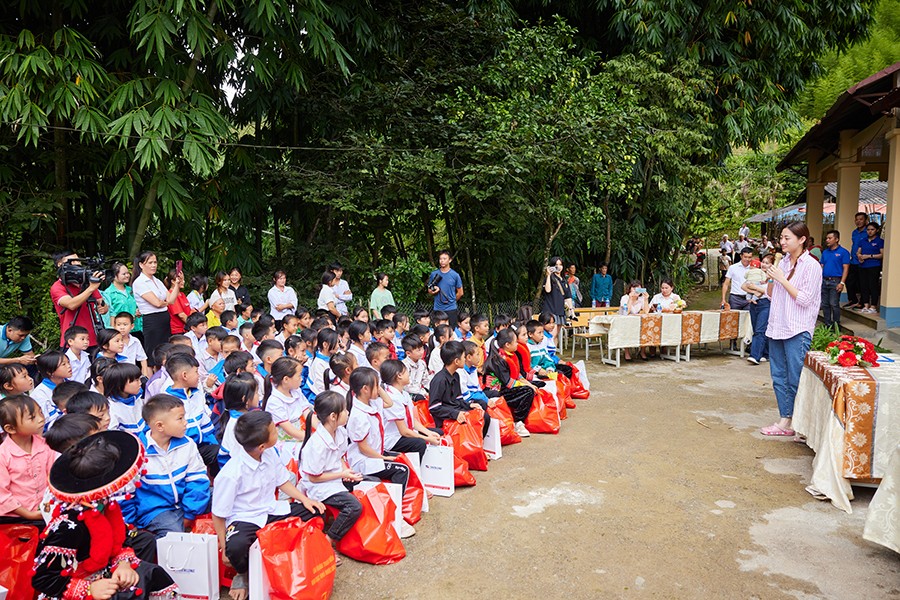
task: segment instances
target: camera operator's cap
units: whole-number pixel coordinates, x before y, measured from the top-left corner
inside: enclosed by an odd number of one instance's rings
[[[52,466],[49,476],[49,489],[56,498],[65,503],[74,504],[94,503],[109,497],[122,490],[139,474],[141,466],[144,462],[144,449],[137,437],[125,431],[111,430],[94,434],[80,441],[64,452]],[[72,474],[70,467],[71,456],[74,450],[85,446],[98,436],[102,436],[111,445],[117,447],[120,453],[118,459],[99,475],[89,478],[79,478]]]

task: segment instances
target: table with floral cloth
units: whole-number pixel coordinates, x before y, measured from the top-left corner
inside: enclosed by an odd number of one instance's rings
[[[589,334],[601,334],[607,336],[605,363],[620,366],[620,351],[625,348],[648,347],[674,348],[675,352],[672,356],[678,362],[683,357],[690,361],[690,348],[694,345],[739,340],[741,349],[739,355],[743,356],[744,347],[752,341],[752,329],[749,311],[730,310],[726,311],[685,311],[681,313],[653,313],[637,315],[601,315],[593,317],[589,324]]]
[[[852,484],[877,484],[888,472],[891,457],[900,442],[900,361],[897,355],[887,355],[895,362],[879,361],[879,367],[866,368],[831,365],[826,353],[812,351],[807,354],[794,407],[793,426],[796,432],[806,437],[806,444],[815,451],[812,479],[807,489],[814,496],[827,498],[837,507],[851,514]],[[894,524],[900,517],[900,511],[895,511]],[[898,488],[892,501],[897,504]]]

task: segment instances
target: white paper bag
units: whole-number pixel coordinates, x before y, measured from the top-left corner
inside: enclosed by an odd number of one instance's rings
[[[384,484],[388,491],[392,500],[395,504],[395,515],[393,525],[399,537],[403,521],[402,510],[403,489],[401,485],[383,481],[377,482],[364,480],[359,482],[354,486],[354,490],[358,490],[364,492],[380,484]]]
[[[487,435],[483,438],[483,448],[489,459],[494,460],[502,458],[502,449],[500,431],[500,424],[498,420],[492,418],[489,426]]]
[[[453,448],[448,446],[437,446],[429,445],[426,449],[421,464],[421,479],[426,490],[437,496],[448,497],[454,495],[455,487],[453,452]]]
[[[1,585],[0,586],[0,600],[6,600],[8,592],[7,588],[6,588]]]
[[[418,453],[405,453],[405,454],[417,476],[418,476],[420,481],[422,481],[422,475],[421,470],[420,457]],[[423,499],[421,511],[422,513],[429,512],[428,495],[427,493],[423,495]]]
[[[207,534],[177,533],[170,532],[164,537],[157,540],[157,553],[159,564],[171,577],[178,586],[183,597],[201,600],[218,600],[220,596],[218,565],[219,567],[217,536]]]
[[[585,390],[590,391],[590,383],[587,374],[586,368],[583,360],[574,363],[574,365],[578,371],[578,375],[577,376],[582,385]]]
[[[249,600],[270,600],[270,586],[267,574],[265,570],[261,555],[259,541],[257,540],[251,546],[249,552],[248,585],[248,592]]]

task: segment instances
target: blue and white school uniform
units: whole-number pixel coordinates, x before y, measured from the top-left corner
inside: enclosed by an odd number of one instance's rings
[[[143,399],[140,392],[131,396],[124,398],[114,396],[108,397],[110,418],[109,430],[119,430],[126,431],[137,436],[144,432],[147,428],[142,415]]]
[[[454,339],[458,341],[466,341],[470,339],[473,333],[470,331],[464,333],[459,327],[456,327],[453,332]]]
[[[300,391],[310,404],[313,404],[315,397],[309,388],[309,367],[314,357],[313,353],[308,350],[305,350],[307,359],[302,368],[302,374]]]
[[[397,425],[397,421],[404,421],[408,428],[415,430],[414,406],[410,394],[403,390],[399,390],[391,385],[385,385],[385,389],[393,402],[392,406],[384,409],[384,448],[393,449],[402,436]]]
[[[317,351],[309,369],[308,382],[310,391],[314,397],[324,391],[324,373],[329,368],[330,362],[330,358],[318,352]]]
[[[218,354],[214,356],[209,354],[208,348],[202,351],[197,357],[199,365],[198,371],[201,382],[205,382],[212,369],[222,360]]]
[[[476,367],[465,366],[464,368],[457,370],[457,374],[460,380],[461,391],[465,402],[487,402],[488,399],[480,384]]]
[[[405,352],[402,347],[403,336],[396,332],[393,341],[393,345],[395,349],[397,356],[397,360],[403,360],[406,356]]]
[[[145,529],[157,516],[166,511],[181,509],[184,519],[193,519],[207,512],[211,497],[210,483],[205,465],[195,443],[188,437],[171,438],[168,449],[162,449],[150,435],[143,434],[139,437],[145,448],[145,462],[140,475],[141,486],[136,489],[132,500],[123,502],[122,508],[125,521]]]
[[[191,438],[198,446],[205,444],[217,444],[211,419],[211,413],[205,401],[205,396],[198,388],[189,389],[169,387],[165,392],[184,401],[187,426],[186,436]]]
[[[337,494],[346,493],[347,489],[340,478],[320,483],[314,483],[310,481],[310,476],[320,476],[327,473],[341,472],[344,468],[342,458],[349,448],[349,438],[345,427],[337,427],[334,438],[324,427],[319,427],[312,435],[303,450],[301,457],[301,484],[306,495],[314,501],[324,502],[329,498]]]
[[[544,333],[544,341],[543,346],[546,350],[554,364],[557,364],[561,361],[557,354],[557,347],[551,334],[545,330]]]
[[[378,458],[370,458],[361,453],[358,443],[365,440],[374,451],[384,455],[384,413],[383,402],[379,397],[371,398],[370,403],[364,403],[357,398],[353,398],[353,406],[346,427],[350,440],[350,444],[347,454],[351,469],[364,475],[383,471],[385,467],[384,459]]]
[[[52,396],[57,384],[45,377],[28,395],[37,402],[45,418],[44,432],[46,432],[55,421],[60,418],[63,414],[53,401]]]
[[[68,349],[65,354],[71,364],[72,374],[71,381],[76,381],[80,383],[85,383],[90,377],[90,371],[91,363],[89,353],[82,350],[80,360],[75,354],[72,349]]]

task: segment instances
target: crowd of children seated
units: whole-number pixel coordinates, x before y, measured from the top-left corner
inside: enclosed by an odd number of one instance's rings
[[[183,333],[175,334],[147,357],[134,330],[134,316],[126,311],[110,316],[109,327],[96,332],[97,346],[89,349],[88,330],[74,325],[62,334],[67,348],[45,352],[36,359],[38,378],[33,380],[25,364],[0,364],[0,523],[27,523],[44,530],[35,565],[34,588],[48,598],[110,598],[117,592],[140,590],[163,595],[174,592],[170,578],[155,567],[155,540],[171,532],[190,531],[197,517],[210,513],[225,561],[238,571],[231,592],[236,600],[246,598],[249,547],[262,526],[294,515],[306,520],[332,509],[326,533],[333,546],[350,530],[361,513],[361,503],[350,491],[361,480],[381,480],[407,486],[409,467],[395,460],[399,453],[424,455],[428,445],[441,443],[441,424],[449,420],[465,422],[468,411],[484,410],[484,434],[492,423],[487,411],[503,399],[512,411],[518,435],[529,437],[525,424],[537,391],[554,372],[573,373],[556,355],[554,317],[516,321],[498,314],[492,326],[485,315],[458,313],[458,327],[450,329],[446,313],[417,311],[409,317],[386,304],[372,321],[364,309],[338,318],[325,309],[314,315],[301,307],[282,317],[280,332],[272,315],[238,309],[219,311],[212,320],[198,310],[187,316]],[[414,403],[425,400],[437,428],[420,423]],[[191,298],[190,312],[204,305],[201,298]],[[414,535],[413,526],[405,524],[400,537]],[[582,388],[575,397],[588,397]]]

